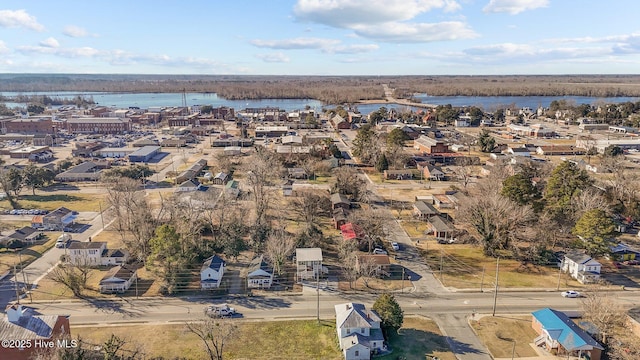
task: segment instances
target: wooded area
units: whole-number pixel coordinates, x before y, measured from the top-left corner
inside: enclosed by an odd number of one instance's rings
[[[410,98],[418,93],[441,96],[561,96],[566,95],[604,97],[625,96],[640,96],[640,75],[553,75],[465,76],[264,76],[214,75],[150,75],[70,74],[0,74],[0,92],[67,91],[96,92],[156,92],[160,93],[181,92],[215,93],[227,99],[306,98],[319,100],[329,104],[352,103],[362,100],[384,100],[383,83],[395,89],[394,96],[398,98]]]

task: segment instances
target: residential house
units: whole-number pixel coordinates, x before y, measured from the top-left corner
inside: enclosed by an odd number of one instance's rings
[[[438,209],[452,209],[456,208],[457,204],[457,200],[453,195],[453,194],[446,193],[444,194],[434,194],[433,197],[434,206]]]
[[[508,147],[505,153],[516,156],[531,157],[531,155],[530,150],[525,147]]]
[[[341,116],[336,114],[332,119],[331,117],[331,122],[333,125],[335,129],[349,129],[351,128],[351,124]]]
[[[347,219],[348,211],[343,208],[337,208],[332,211],[332,218],[334,226],[334,228],[339,230],[344,225],[347,223]]]
[[[200,274],[201,280],[201,289],[205,290],[210,289],[218,288],[220,286],[221,282],[224,272],[224,268],[225,264],[222,258],[216,255],[213,255],[205,260],[202,266]]]
[[[322,250],[319,248],[296,248],[296,277],[298,282],[310,279],[317,279],[325,270],[322,265],[323,258],[322,257]]]
[[[387,180],[411,180],[413,177],[413,171],[410,169],[403,169],[401,170],[384,170],[383,175],[384,179]]]
[[[61,207],[57,209],[44,215],[37,215],[33,217],[31,223],[31,227],[38,229],[54,231],[64,231],[65,228],[75,220],[76,214],[72,211],[64,207]]]
[[[569,273],[571,277],[583,284],[596,281],[600,278],[601,264],[586,254],[579,251],[571,251],[566,254],[561,264],[562,271]]]
[[[294,180],[289,179],[284,182],[282,186],[283,194],[283,196],[292,196],[293,194],[293,188]]]
[[[31,227],[26,226],[16,230],[6,237],[13,239],[18,240],[24,243],[33,243],[41,238],[43,234],[39,231]]]
[[[252,260],[248,268],[247,279],[247,288],[255,288],[266,289],[271,287],[273,280],[274,275],[273,270],[266,261],[263,255],[259,255]]]
[[[115,266],[108,271],[99,282],[99,289],[100,293],[125,293],[136,280],[137,282],[137,270],[135,266],[127,265],[121,265]]]
[[[118,265],[126,263],[129,259],[130,255],[128,251],[123,249],[107,249],[107,242],[82,242],[74,241],[69,244],[68,249],[68,261],[73,264],[79,265],[100,266]]]
[[[424,179],[436,180],[437,181],[446,180],[446,176],[444,172],[440,167],[429,164],[425,164],[422,168]]]
[[[439,215],[434,215],[436,216],[429,217],[427,221],[428,229],[429,227],[428,233],[434,236],[439,239],[451,239],[455,231],[455,227],[446,219]]]
[[[418,219],[426,221],[433,216],[439,215],[441,213],[432,205],[424,201],[416,201],[413,205],[413,213]]]
[[[581,359],[585,357],[591,360],[600,360],[602,352],[605,349],[598,343],[565,314],[562,312],[548,308],[545,308],[532,313],[532,327],[539,335],[534,341],[535,346],[543,346],[546,350],[554,355],[565,357],[575,356]]]
[[[197,191],[201,186],[201,184],[196,179],[192,179],[183,182],[179,184],[175,191],[178,192],[186,192]]]
[[[391,263],[388,255],[378,254],[364,254],[356,256],[356,270],[363,273],[374,275],[380,277],[388,277],[391,275],[390,271],[390,267]]]
[[[585,155],[585,149],[579,149],[574,146],[570,145],[548,145],[546,146],[538,146],[536,149],[536,154],[543,156],[548,156],[569,155]]]
[[[351,205],[351,203],[349,199],[344,195],[339,193],[333,193],[330,198],[333,210],[340,208],[347,210],[349,210]]]
[[[307,179],[309,176],[306,171],[302,168],[288,168],[287,170],[289,179],[290,178],[297,179]]]
[[[213,177],[212,182],[215,184],[220,185],[224,185],[231,180],[231,178],[230,174],[223,172],[219,172]]]
[[[430,153],[428,154],[437,153],[445,153],[449,152],[449,147],[443,142],[423,135],[418,138],[414,140],[414,149],[418,150],[424,153]]]
[[[345,360],[367,360],[371,359],[371,354],[376,352],[385,350],[384,337],[380,326],[381,320],[379,316],[375,311],[367,310],[364,304],[354,303],[335,304],[336,320],[336,327],[340,348],[343,353]]]
[[[5,340],[20,340],[26,343],[30,342],[31,346],[18,347],[0,346],[0,359],[7,360],[25,360],[37,358],[43,348],[35,346],[35,341],[58,344],[56,340],[68,340],[67,344],[71,347],[70,336],[71,336],[70,329],[69,316],[55,315],[38,315],[31,309],[18,304],[10,305],[6,310],[6,315],[0,322],[0,339]]]
[[[627,244],[623,242],[610,247],[610,253],[614,260],[619,261],[624,261],[635,260],[640,258],[640,251],[633,248]]]

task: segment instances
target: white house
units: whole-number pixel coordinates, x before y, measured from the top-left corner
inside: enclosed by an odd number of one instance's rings
[[[597,281],[600,277],[601,267],[600,263],[584,253],[577,251],[573,251],[566,254],[561,264],[562,271],[569,273],[572,277],[581,283],[585,283]]]
[[[83,265],[98,266],[102,265],[102,253],[106,248],[107,242],[72,242],[68,248],[69,262],[78,265]]]
[[[322,266],[322,250],[319,248],[296,248],[297,280],[300,281],[310,279],[315,279],[323,271]]]
[[[119,265],[110,269],[101,280],[99,284],[99,289],[101,293],[125,293],[137,279],[137,271],[135,267],[127,265]]]
[[[385,349],[384,338],[380,325],[381,319],[375,311],[367,310],[363,304],[354,303],[335,304],[337,334],[342,352],[345,360],[370,360],[372,352],[380,351]]]
[[[201,271],[201,289],[211,289],[219,287],[223,276],[224,270],[224,260],[215,254],[204,261]]]
[[[187,180],[178,185],[176,192],[186,192],[195,191],[199,189],[200,188],[200,184],[197,180],[193,179],[189,180]]]
[[[469,127],[471,123],[471,118],[470,116],[462,115],[463,116],[459,116],[459,118],[454,120],[454,126],[457,127]]]
[[[261,255],[254,258],[250,264],[248,268],[247,280],[247,284],[248,288],[268,288],[272,285],[273,279],[273,272],[271,268],[268,264],[264,259],[264,255]]]
[[[107,249],[107,242],[71,242],[68,248],[69,263],[80,265],[99,266],[120,265],[125,263],[129,260],[130,254],[127,250],[121,249]]]

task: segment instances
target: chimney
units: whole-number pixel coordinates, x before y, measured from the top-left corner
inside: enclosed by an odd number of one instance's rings
[[[14,305],[10,306],[7,310],[7,317],[9,322],[15,323],[19,322],[20,318],[25,315],[27,309],[23,309],[22,305],[17,304],[19,305]]]
[[[346,303],[348,304],[344,304],[346,305],[346,310],[350,310],[351,308],[350,304]]]

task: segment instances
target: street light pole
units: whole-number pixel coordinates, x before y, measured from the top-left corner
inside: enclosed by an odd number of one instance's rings
[[[496,310],[497,300],[498,290],[499,270],[499,256],[497,259],[496,268],[495,287],[494,292],[494,296],[493,311],[492,316],[495,316]]]

